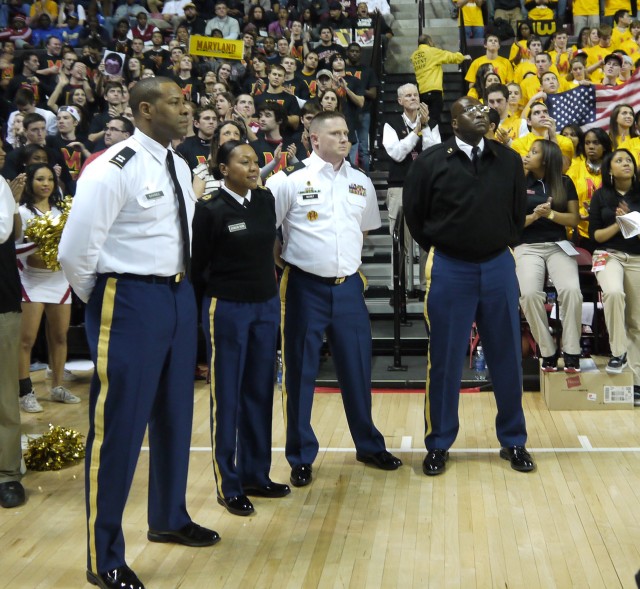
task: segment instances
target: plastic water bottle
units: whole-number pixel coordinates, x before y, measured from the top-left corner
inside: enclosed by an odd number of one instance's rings
[[[487,370],[486,363],[482,346],[478,345],[475,352],[474,361],[474,376],[475,380],[482,381],[487,380]]]
[[[276,379],[277,385],[281,387],[282,383],[283,369],[282,359],[282,355],[281,351],[277,351],[276,368]]]

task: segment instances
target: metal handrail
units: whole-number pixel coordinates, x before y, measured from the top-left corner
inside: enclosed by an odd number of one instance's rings
[[[405,265],[404,260],[405,255],[404,250],[404,242],[405,230],[404,215],[402,207],[400,207],[392,235],[393,245],[392,255],[394,318],[393,365],[388,367],[388,371],[407,371],[407,366],[402,364],[401,351],[401,325],[406,323],[407,316],[406,299]]]

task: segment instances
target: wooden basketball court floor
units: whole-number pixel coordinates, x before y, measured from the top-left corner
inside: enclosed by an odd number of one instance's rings
[[[314,466],[314,482],[282,499],[254,499],[256,513],[248,519],[231,515],[216,503],[210,452],[208,387],[197,382],[188,497],[189,510],[195,522],[218,530],[223,540],[211,549],[147,543],[146,496],[148,452],[143,449],[124,520],[128,562],[149,589],[252,588],[472,588],[547,589],[635,587],[634,575],[640,567],[640,411],[548,412],[540,393],[524,393],[529,436],[528,446],[537,461],[537,471],[527,474],[515,472],[499,456],[494,427],[495,405],[492,393],[462,394],[460,408],[461,428],[445,474],[431,478],[423,476],[423,395],[418,392],[379,393],[373,396],[374,419],[391,449],[403,459],[405,465],[397,472],[383,472],[356,462],[339,394],[317,393],[312,418],[322,448]],[[82,465],[55,472],[29,472],[23,480],[29,497],[25,507],[0,511],[0,586],[15,589],[90,588],[85,579],[85,527]],[[48,401],[42,371],[33,378],[45,413],[22,415],[25,434],[43,433],[50,422],[86,433],[89,372],[68,388],[83,398],[80,405],[61,405]],[[283,452],[284,440],[280,400],[276,398],[272,479],[288,483],[289,471]]]

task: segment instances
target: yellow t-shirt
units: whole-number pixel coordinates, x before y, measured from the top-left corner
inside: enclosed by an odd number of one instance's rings
[[[490,63],[494,66],[494,71],[499,75],[503,85],[513,81],[513,68],[509,60],[498,55],[495,59],[491,60],[485,55],[473,60],[465,77],[465,80],[471,83],[475,83],[476,75],[478,68],[485,63]]]
[[[640,48],[637,42],[633,39],[629,39],[622,42],[618,48],[618,49],[623,51],[632,58],[634,64],[640,55]]]
[[[611,49],[614,50],[619,49],[621,44],[625,41],[632,40],[633,38],[629,29],[628,29],[623,32],[619,31],[615,24],[612,31],[611,42]]]
[[[631,13],[631,4],[630,0],[605,0],[604,7],[604,16],[612,16],[619,10],[625,10]]]
[[[578,231],[581,236],[588,238],[588,219],[590,202],[595,191],[601,186],[602,182],[601,174],[595,174],[590,172],[587,167],[585,158],[583,156],[574,159],[567,173],[574,183],[578,195],[579,209],[579,215],[586,218],[580,220],[578,224]]]
[[[573,0],[573,16],[599,16],[599,0]]]
[[[461,8],[460,13],[459,22],[462,23],[462,17],[464,17],[464,26],[467,27],[475,26],[483,28],[484,24],[481,8],[474,3],[476,2],[470,1]]]
[[[523,158],[528,153],[534,141],[545,138],[531,132],[526,135],[515,140],[511,143],[510,147],[520,154]],[[563,153],[571,151],[573,153],[573,144],[570,139],[557,133],[556,138],[558,144]]]
[[[562,75],[566,75],[570,69],[570,64],[569,53],[565,52],[558,55],[557,51],[550,51],[549,54],[551,57],[553,66],[557,68],[558,73]]]
[[[521,84],[524,79],[525,75],[530,72],[536,75],[536,67],[534,63],[527,61],[519,63],[516,68],[514,74],[514,82]]]
[[[527,45],[526,40],[521,40],[512,44],[510,51],[509,57],[509,61],[513,62],[520,53],[520,59],[528,59],[530,54]]]
[[[640,166],[640,137],[630,137],[621,143],[618,147],[627,149],[631,152],[635,159],[636,165]]]
[[[523,126],[523,119],[511,113],[509,113],[505,119],[500,123],[499,127],[505,130],[508,134],[510,139],[513,140],[520,138],[520,130]]]

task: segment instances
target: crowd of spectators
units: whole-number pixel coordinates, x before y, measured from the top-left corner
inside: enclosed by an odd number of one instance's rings
[[[195,122],[178,149],[188,159],[193,170],[210,160],[213,131],[223,122],[235,121],[259,153],[263,178],[310,154],[309,137],[301,117],[324,110],[341,110],[348,119],[353,147],[350,159],[367,170],[370,158],[368,144],[370,113],[379,82],[371,68],[361,63],[361,43],[366,44],[378,20],[387,37],[392,34],[387,22],[392,22],[388,4],[383,0],[356,3],[320,0],[283,4],[261,1],[179,0],[120,0],[114,3],[65,0],[59,4],[49,0],[25,4],[13,0],[0,10],[2,52],[0,59],[2,98],[0,109],[7,160],[1,174],[9,181],[24,170],[20,153],[35,140],[45,147],[57,172],[62,194],[72,194],[83,165],[95,154],[128,136],[117,119],[132,120],[128,99],[130,89],[141,79],[152,76],[167,76],[180,84]],[[191,55],[190,38],[193,34],[243,41],[244,56],[240,61]],[[40,125],[43,118],[47,133],[35,139],[30,126]],[[216,186],[216,181],[207,183],[209,190]]]

